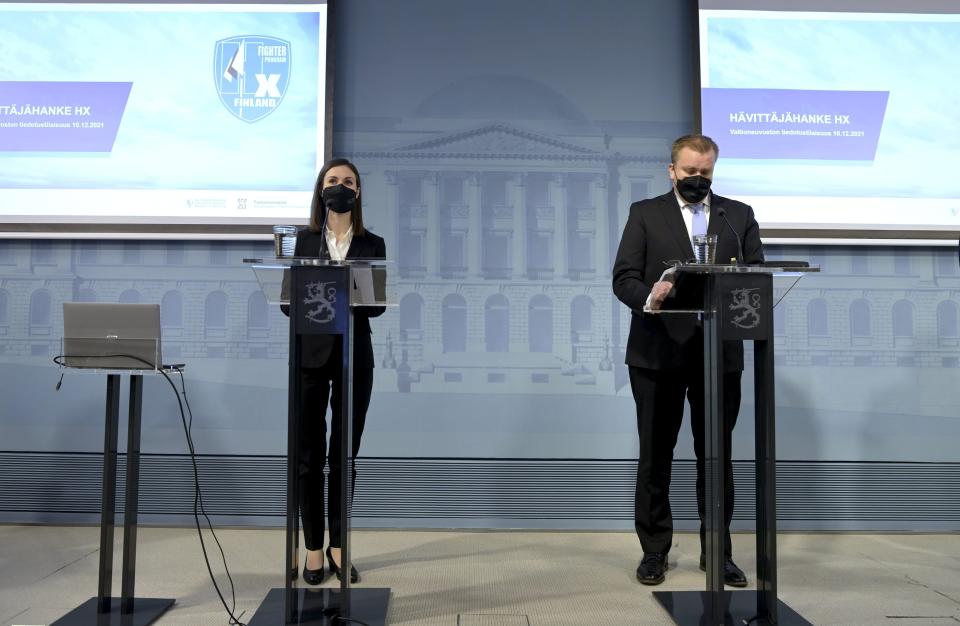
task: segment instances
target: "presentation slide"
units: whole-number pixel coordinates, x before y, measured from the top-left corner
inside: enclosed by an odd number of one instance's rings
[[[229,226],[307,220],[314,179],[324,155],[327,16],[324,2],[305,4],[0,4],[0,223],[216,224]]]
[[[764,228],[913,231],[956,231],[960,226],[960,178],[948,170],[960,152],[960,59],[955,50],[960,38],[960,14],[915,12],[916,2],[886,2],[903,6],[901,12],[886,8],[884,12],[761,10],[715,8],[726,3],[714,0],[701,2],[700,37],[702,129],[721,146],[715,188],[720,193],[751,203]]]

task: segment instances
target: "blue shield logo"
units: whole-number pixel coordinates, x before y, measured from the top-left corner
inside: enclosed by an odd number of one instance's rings
[[[214,79],[219,98],[225,107],[236,117],[248,123],[259,121],[274,111],[281,103],[287,91],[291,70],[291,47],[289,42],[278,38],[260,35],[246,35],[228,38],[216,42],[214,56]]]

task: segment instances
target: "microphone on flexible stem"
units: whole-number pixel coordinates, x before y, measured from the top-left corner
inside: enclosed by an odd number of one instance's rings
[[[323,220],[321,226],[320,233],[322,238],[322,242],[320,248],[320,258],[329,257],[329,252],[327,244],[326,229],[327,218],[330,210],[326,205],[326,203],[322,201],[323,211]]]
[[[735,237],[738,251],[737,262],[740,263],[744,262],[742,244],[738,234],[729,221],[726,216],[726,211],[721,207],[717,207],[717,213],[724,221]]]

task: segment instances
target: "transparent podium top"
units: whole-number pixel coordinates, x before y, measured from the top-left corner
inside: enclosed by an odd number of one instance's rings
[[[677,263],[664,270],[659,280],[677,284],[680,275],[687,274],[762,274],[773,275],[775,289],[782,289],[783,293],[772,306],[775,307],[803,276],[820,272],[819,266],[793,261],[782,261],[772,260],[760,265]],[[676,296],[677,289],[683,287],[675,285],[662,308],[654,309],[644,306],[642,313],[656,315],[690,313],[705,313],[704,309],[686,306],[671,306],[670,299]],[[777,279],[785,279],[785,283],[777,284]]]
[[[329,266],[334,267],[351,266],[392,267],[394,262],[380,258],[352,258],[341,261],[311,257],[291,257],[284,257],[244,258],[242,263],[266,268],[270,267],[280,269],[303,265],[312,266]]]
[[[276,257],[272,258],[243,258],[243,263],[251,267],[269,304],[289,305],[289,285],[291,269],[295,267],[316,267],[349,268],[351,278],[350,307],[369,306],[388,307],[397,306],[396,291],[393,279],[393,262],[384,259],[356,258],[339,261],[309,257]]]
[[[780,264],[776,261],[769,261],[761,265],[727,264],[713,264],[679,263],[673,265],[671,269],[680,272],[705,273],[739,273],[772,274],[778,276],[789,276],[820,272],[819,266],[803,265],[787,262]]]

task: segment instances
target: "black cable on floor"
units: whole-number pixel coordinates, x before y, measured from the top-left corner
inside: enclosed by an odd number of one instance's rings
[[[194,445],[191,434],[193,418],[186,395],[182,368],[172,368],[180,374],[183,393],[183,403],[174,382],[164,369],[154,369],[154,364],[137,356],[121,354],[122,355],[58,355],[52,360],[59,366],[64,367],[63,358],[116,358],[123,357],[130,358],[150,366],[150,370],[162,374],[173,390],[177,399],[181,420],[186,438],[194,476],[194,519],[205,563],[210,579],[219,598],[230,619],[229,624],[233,626],[247,626],[239,619],[244,612],[238,617],[233,614],[236,607],[234,583],[228,567],[224,551],[216,535],[209,517],[204,508]],[[208,527],[220,552],[225,571],[230,584],[231,605],[229,608],[213,573],[206,547],[199,518],[200,513],[204,516]],[[189,425],[184,408],[185,402],[190,416]],[[61,382],[56,387],[59,389]]]
[[[340,621],[346,623],[350,623],[359,624],[362,626],[370,626],[370,625],[362,621],[337,615],[338,616],[333,616],[332,621],[337,622],[335,621]]]

